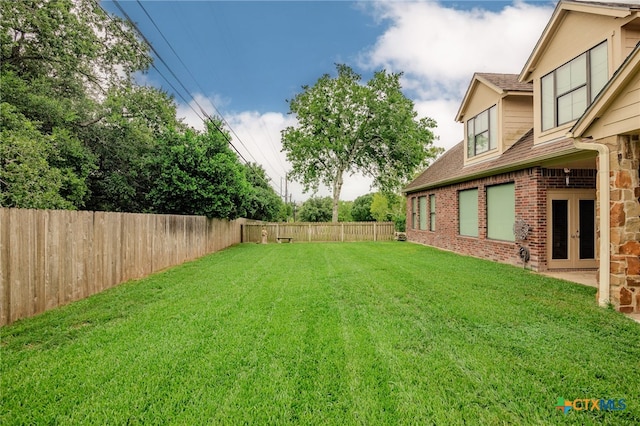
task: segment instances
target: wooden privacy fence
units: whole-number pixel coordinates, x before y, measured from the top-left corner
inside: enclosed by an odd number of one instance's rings
[[[277,237],[290,237],[295,242],[344,242],[367,241],[390,241],[394,239],[394,222],[350,222],[328,223],[268,223],[251,222],[243,224],[243,242],[259,242],[261,238],[261,231],[264,226],[268,232],[268,242],[277,242]]]
[[[0,325],[8,324],[18,319],[31,316],[70,302],[84,298],[129,280],[143,277],[152,273],[225,248],[241,242],[241,226],[244,220],[231,221],[211,219],[201,216],[162,215],[80,211],[12,209],[0,207]]]

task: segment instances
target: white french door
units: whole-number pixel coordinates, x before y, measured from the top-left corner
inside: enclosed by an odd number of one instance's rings
[[[547,244],[548,264],[549,268],[596,268],[596,222],[595,190],[559,190],[547,192]]]

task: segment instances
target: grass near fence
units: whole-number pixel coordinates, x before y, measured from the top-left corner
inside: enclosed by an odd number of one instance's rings
[[[613,311],[595,307],[595,289],[547,278],[513,267],[460,256],[408,243],[240,245],[136,282],[127,283],[90,298],[1,328],[1,424],[370,424],[640,424],[640,325]],[[624,399],[625,410],[563,411],[555,409],[558,399]]]

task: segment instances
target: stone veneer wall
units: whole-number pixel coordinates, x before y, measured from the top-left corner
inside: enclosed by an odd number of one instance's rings
[[[527,267],[537,271],[547,270],[547,221],[546,217],[547,201],[547,189],[596,189],[596,170],[571,170],[570,185],[566,185],[564,172],[560,169],[547,169],[539,167],[526,169],[412,193],[407,195],[407,238],[411,241],[485,259],[521,266],[522,262],[518,255],[519,247],[526,246],[530,252],[530,260]],[[512,242],[492,240],[487,238],[486,204],[486,187],[511,182],[515,183],[515,201],[516,219],[522,219],[532,228],[527,240]],[[462,190],[478,188],[478,238],[458,235],[458,192]],[[435,231],[412,229],[412,197],[427,196],[432,194],[436,195],[436,225]]]
[[[608,146],[610,153],[610,226],[611,232],[610,255],[611,266],[610,277],[610,295],[611,301],[620,311],[625,313],[640,312],[640,137],[636,136],[617,136],[598,141]]]

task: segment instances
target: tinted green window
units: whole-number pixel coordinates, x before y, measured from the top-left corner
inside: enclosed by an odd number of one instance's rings
[[[508,241],[514,241],[513,226],[515,219],[515,185],[512,183],[493,186],[487,188],[487,238]]]
[[[427,200],[425,196],[421,197],[419,197],[419,214],[420,230],[426,230],[427,228],[427,217],[428,219],[427,210]]]
[[[433,194],[429,196],[430,212],[430,219],[429,230],[431,231],[435,231],[436,219],[436,212],[435,195]]]
[[[460,235],[478,237],[478,189],[471,189],[458,192],[459,232]]]
[[[418,209],[417,198],[413,196],[412,201],[412,229],[416,229],[418,224],[417,221]]]

